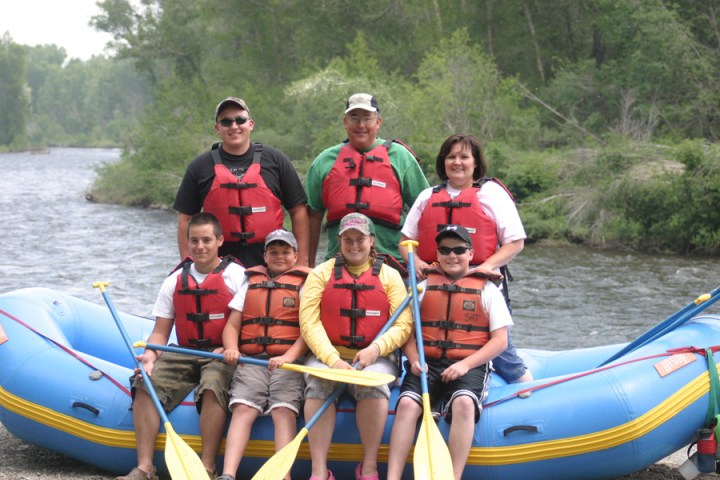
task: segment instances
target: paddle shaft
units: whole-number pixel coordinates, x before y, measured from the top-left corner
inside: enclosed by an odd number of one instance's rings
[[[117,312],[111,299],[104,288],[109,285],[104,282],[96,282],[92,286],[100,289],[103,297],[130,353],[134,361],[137,368],[140,372],[147,388],[148,393],[164,424],[169,423],[169,420],[158,398],[149,376],[143,367],[141,363],[136,357],[136,353],[128,334]]]
[[[641,335],[602,363],[597,367],[601,367],[653,341],[680,326],[713,304],[720,299],[720,286],[710,293],[699,297],[695,300],[657,325]]]
[[[420,311],[420,303],[417,294],[417,279],[415,274],[414,249],[418,242],[413,241],[407,241],[402,243],[408,248],[408,265],[411,289],[412,296],[414,324],[417,349],[419,362],[422,370],[420,375],[422,392],[425,396],[428,392],[427,374],[425,370],[426,363],[425,358],[422,337],[422,329]]]
[[[145,348],[153,350],[158,350],[207,358],[222,360],[225,358],[222,354],[211,352],[167,345],[149,344],[145,344]],[[270,364],[268,360],[245,356],[240,356],[237,361],[237,363],[241,363],[267,367]],[[283,366],[278,367],[283,369]]]
[[[378,386],[386,384],[394,380],[394,376],[375,372],[368,372],[353,370],[343,370],[311,367],[290,363],[286,363],[277,367],[284,370],[316,376],[328,380],[365,386]],[[136,342],[135,346],[144,346],[149,349],[165,351],[169,352],[213,359],[224,360],[224,356],[221,354],[210,352],[174,346],[154,344],[147,344],[144,342]],[[239,356],[236,363],[242,363],[265,367],[269,365],[268,360],[244,356]]]
[[[421,316],[414,257],[414,248],[419,243],[410,239],[402,243],[407,247],[408,255],[408,269],[410,273],[410,281],[413,306],[413,312],[418,359],[421,371],[420,377],[422,392],[423,414],[420,428],[421,432],[418,436],[413,457],[414,470],[415,478],[423,479],[428,478],[433,480],[450,478],[454,475],[451,456],[447,445],[432,416],[427,378],[422,332]]]

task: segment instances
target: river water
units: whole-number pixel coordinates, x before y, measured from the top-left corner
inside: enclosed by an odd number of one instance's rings
[[[118,160],[121,151],[110,149],[53,149],[47,154],[14,153],[0,154],[0,209],[3,221],[0,261],[0,294],[24,287],[41,286],[56,289],[102,305],[101,293],[92,287],[93,282],[103,279],[110,282],[109,292],[118,310],[141,315],[149,315],[162,280],[179,261],[176,243],[176,217],[174,212],[133,208],[93,203],[85,200],[85,194],[94,180],[97,166]],[[515,327],[513,334],[517,346],[556,350],[630,341],[704,293],[715,289],[720,281],[720,258],[638,254],[633,252],[601,251],[571,246],[557,247],[529,245],[510,265],[515,281],[510,284]],[[718,306],[713,306],[708,311],[718,313]]]

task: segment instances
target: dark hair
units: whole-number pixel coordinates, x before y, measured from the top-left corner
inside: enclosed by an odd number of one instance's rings
[[[213,214],[208,212],[200,212],[193,215],[190,220],[188,224],[188,237],[189,235],[190,227],[194,225],[204,225],[211,224],[213,227],[213,231],[217,239],[222,235],[222,230],[220,222],[217,217]]]
[[[448,177],[445,168],[445,160],[455,144],[459,143],[469,148],[475,161],[475,167],[473,173],[473,179],[476,181],[484,177],[488,169],[487,163],[483,154],[481,143],[477,138],[471,135],[453,134],[445,140],[441,146],[437,156],[436,165],[436,173],[442,181],[447,181]]]

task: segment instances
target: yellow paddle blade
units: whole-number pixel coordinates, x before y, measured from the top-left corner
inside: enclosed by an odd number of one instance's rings
[[[166,422],[164,425],[166,431],[165,456],[165,461],[172,480],[204,480],[209,478],[207,473],[201,460],[194,450],[182,440],[180,436],[176,434],[170,422]]]
[[[439,429],[432,416],[428,394],[423,394],[423,419],[419,431],[413,454],[413,467],[415,480],[448,480],[454,478],[452,462],[449,450]]]
[[[358,370],[352,370],[325,368],[318,368],[286,363],[279,368],[302,373],[307,373],[314,376],[328,380],[357,385],[374,387],[388,384],[395,381],[395,376],[391,374]]]
[[[303,440],[308,433],[308,429],[302,428],[295,438],[284,447],[273,455],[261,468],[252,478],[252,480],[281,480],[290,470],[296,458],[298,451]]]

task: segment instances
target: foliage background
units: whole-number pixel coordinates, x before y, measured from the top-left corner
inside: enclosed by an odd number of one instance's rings
[[[17,45],[5,34],[0,45],[0,144],[12,149],[56,145],[121,145],[126,150],[120,163],[104,166],[91,194],[96,200],[142,206],[169,206],[187,163],[214,141],[212,110],[219,99],[232,94],[246,98],[257,122],[253,138],[286,151],[302,174],[319,151],[344,139],[340,116],[347,95],[360,91],[372,92],[380,101],[383,117],[382,136],[405,139],[420,156],[430,181],[435,181],[434,160],[439,144],[452,132],[473,133],[484,142],[492,173],[515,193],[530,241],[549,239],[655,251],[720,254],[720,153],[717,146],[720,133],[720,5],[714,0],[426,0],[422,1],[278,0],[101,0],[104,13],[93,20],[96,28],[112,33],[115,57],[66,62],[64,50],[51,46],[29,48]]]

